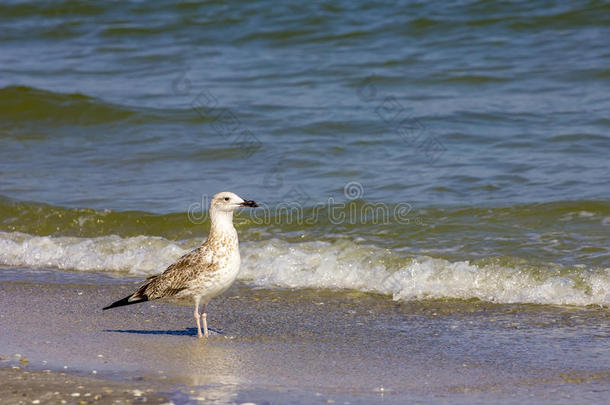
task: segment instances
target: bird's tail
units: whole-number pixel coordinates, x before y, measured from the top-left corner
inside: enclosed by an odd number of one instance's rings
[[[135,304],[143,302],[148,301],[148,297],[146,295],[140,296],[139,297],[137,293],[128,296],[111,304],[110,305],[103,308],[103,310],[105,310],[117,307]]]

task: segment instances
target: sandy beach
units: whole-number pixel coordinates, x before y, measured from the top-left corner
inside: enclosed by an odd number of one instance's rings
[[[116,298],[126,295],[137,283],[135,279],[115,278],[109,275],[5,269],[1,285],[0,348],[4,377],[14,384],[18,375],[24,377],[13,391],[46,392],[38,371],[47,370],[43,383],[55,386],[64,378],[87,378],[86,383],[74,382],[65,393],[82,385],[94,396],[103,394],[103,386],[116,386],[114,395],[134,401],[133,390],[149,391],[150,400],[209,401],[220,403],[263,402],[350,403],[401,403],[408,402],[463,403],[534,400],[539,403],[571,403],[576,399],[602,404],[608,396],[610,373],[607,361],[608,313],[606,309],[523,305],[503,305],[462,301],[397,303],[385,296],[354,292],[261,290],[238,284],[209,306],[209,324],[216,333],[208,340],[197,340],[188,301],[185,306],[154,302],[103,312],[100,308]]]

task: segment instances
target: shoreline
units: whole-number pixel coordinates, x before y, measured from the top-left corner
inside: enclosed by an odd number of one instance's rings
[[[93,370],[99,384],[119,383],[125,390],[147,385],[156,399],[166,395],[177,403],[188,402],[190,398],[213,398],[220,403],[258,401],[301,402],[338,401],[354,403],[418,401],[444,403],[500,402],[509,398],[531,398],[557,405],[579,395],[601,404],[610,386],[610,376],[605,349],[610,313],[607,309],[525,305],[510,305],[460,301],[398,302],[373,294],[308,290],[259,290],[239,283],[210,303],[208,319],[211,329],[222,332],[205,341],[197,340],[190,306],[151,302],[102,312],[100,307],[132,290],[135,280],[47,271],[55,281],[45,284],[43,270],[34,279],[1,281],[1,317],[0,356],[19,366],[18,353],[28,358],[27,372],[37,374],[42,368],[80,378],[91,378]]]

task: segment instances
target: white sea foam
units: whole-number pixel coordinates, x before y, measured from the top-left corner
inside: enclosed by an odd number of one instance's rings
[[[350,289],[391,295],[395,300],[440,299],[444,298],[467,299],[476,298],[487,301],[502,303],[523,303],[589,305],[594,304],[606,306],[610,304],[610,269],[576,269],[569,271],[537,271],[525,267],[494,265],[479,266],[465,261],[452,262],[426,256],[417,257],[393,269],[387,263],[387,256],[393,254],[383,249],[360,246],[350,242],[324,243],[302,243],[297,245],[277,240],[252,244],[244,253],[243,266],[240,277],[262,287],[275,286],[294,288]]]
[[[239,278],[259,287],[346,289],[390,295],[396,300],[441,299],[447,298],[462,299],[476,298],[490,302],[586,305],[610,305],[610,268],[602,269],[573,268],[537,269],[521,265],[477,265],[464,261],[452,261],[424,256],[408,259],[382,248],[361,245],[350,241],[289,243],[281,240],[242,243],[242,267]],[[84,271],[116,271],[142,276],[159,273],[168,265],[200,241],[192,240],[178,243],[158,237],[142,236],[128,238],[105,236],[96,238],[46,237],[0,232],[0,265],[26,267],[43,267]]]
[[[46,267],[65,270],[126,272],[133,275],[154,274],[187,251],[178,244],[159,237],[141,236],[124,238],[114,235],[92,238],[60,237],[34,236],[17,232],[11,233],[0,232],[0,264],[12,266]]]

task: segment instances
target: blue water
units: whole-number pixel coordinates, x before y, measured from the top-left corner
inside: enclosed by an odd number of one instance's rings
[[[71,1],[67,2],[5,2],[0,8],[0,101],[2,108],[0,130],[0,193],[11,198],[77,207],[144,210],[156,212],[182,212],[202,195],[228,189],[272,204],[290,198],[307,206],[341,196],[347,182],[361,183],[367,200],[432,205],[508,205],[519,202],[606,199],[610,188],[609,162],[610,56],[607,45],[610,23],[608,2],[573,3],[546,1],[494,4],[471,1],[375,3],[352,1],[279,4],[272,2],[125,2],[100,5]]]
[[[610,297],[610,159],[610,50],[610,3],[601,1],[417,2],[314,1],[310,2],[173,2],[167,1],[91,3],[84,1],[37,2],[19,1],[0,5],[0,265],[149,274],[160,271],[185,249],[198,244],[207,232],[205,213],[210,196],[227,189],[274,211],[262,222],[243,217],[238,228],[250,260],[244,271],[261,286],[371,289],[358,283],[371,276],[377,285],[371,290],[403,299],[430,297],[470,298],[506,302],[607,304]],[[306,217],[294,221],[276,209],[286,203],[299,208]],[[381,218],[373,203],[390,214],[405,206],[406,218]],[[300,271],[313,272],[317,277],[295,277]],[[456,278],[465,285],[456,291]]]

